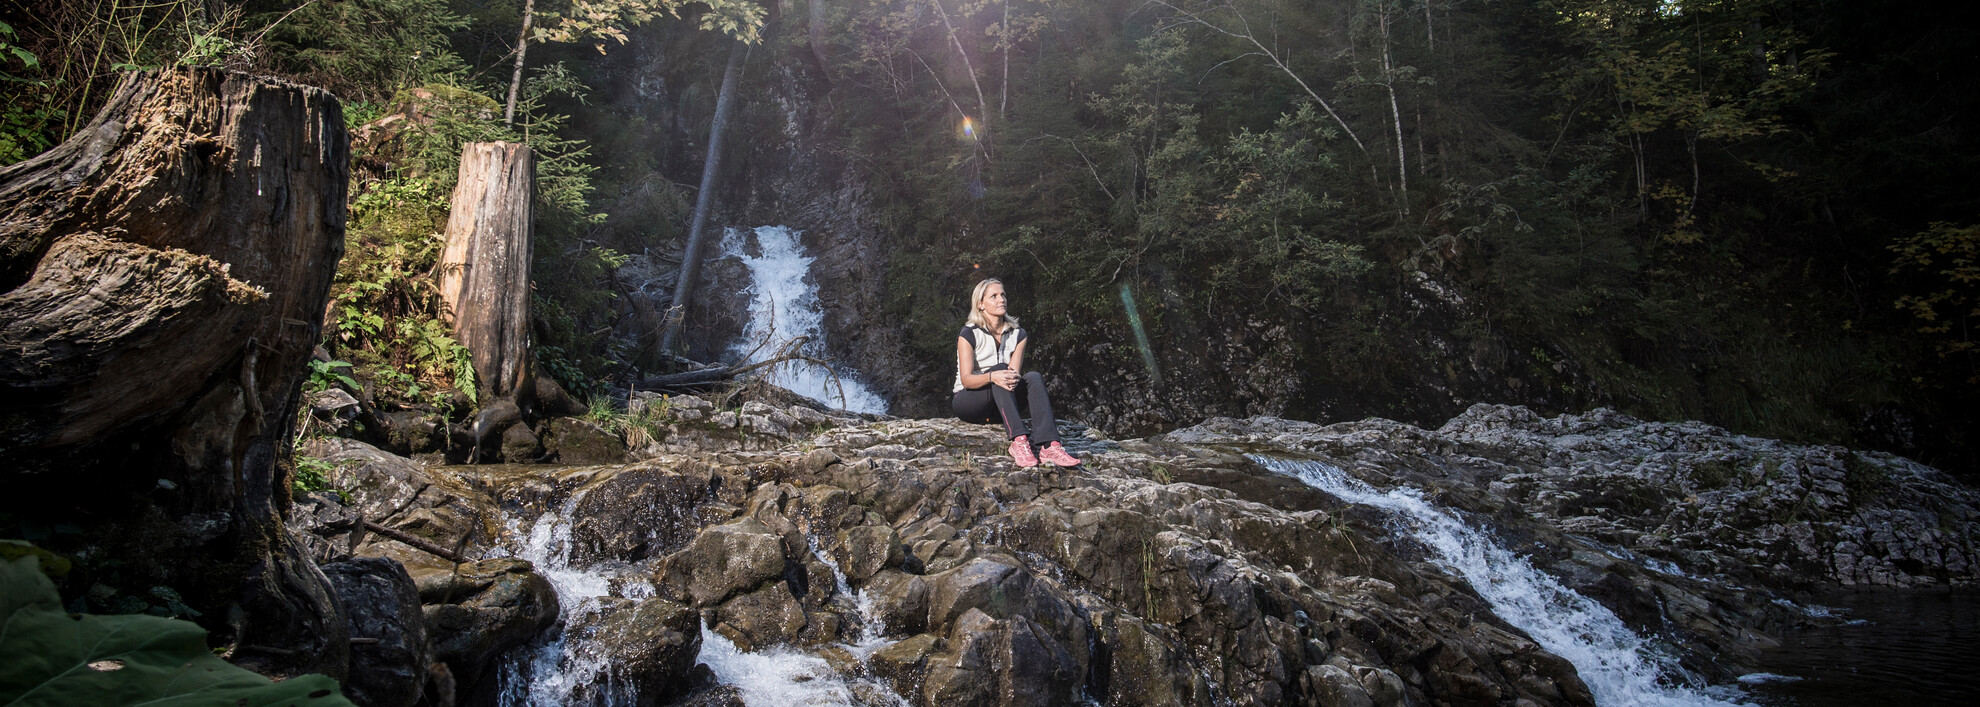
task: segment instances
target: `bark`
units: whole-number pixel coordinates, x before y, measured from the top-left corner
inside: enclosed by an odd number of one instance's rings
[[[454,337],[472,353],[478,391],[484,400],[526,394],[533,390],[530,344],[530,272],[533,237],[534,197],[534,162],[531,150],[521,143],[470,143],[464,147],[439,267],[443,311],[453,324]]]
[[[267,674],[343,673],[348,657],[347,628],[325,577],[290,541],[279,517],[289,504],[289,445],[305,364],[319,336],[331,278],[343,250],[349,144],[339,103],[326,91],[246,74],[187,68],[128,74],[99,114],[63,144],[26,162],[0,169],[0,449],[7,451],[0,473],[0,514],[21,523],[60,523],[85,528],[61,550],[88,556],[87,566],[117,560],[118,587],[140,596],[148,586],[171,586],[198,610],[217,643],[234,645],[233,660]]]
[[[706,157],[695,209],[691,222],[688,241],[684,250],[681,273],[677,281],[661,340],[661,352],[673,353],[698,276],[707,218],[711,208],[721,163],[721,156],[726,124],[732,111],[740,73],[748,52],[748,46],[737,41],[731,50],[718,95],[715,113],[712,119]]]
[[[507,96],[504,115],[505,125],[512,125],[525,63],[525,57],[533,21],[533,10],[534,0],[525,0],[522,23],[516,50],[516,59]]]

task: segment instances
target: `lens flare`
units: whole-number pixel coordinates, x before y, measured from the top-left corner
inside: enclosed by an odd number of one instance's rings
[[[964,135],[971,138],[975,138],[976,136],[972,120],[967,116],[963,119],[962,126],[962,131]]]

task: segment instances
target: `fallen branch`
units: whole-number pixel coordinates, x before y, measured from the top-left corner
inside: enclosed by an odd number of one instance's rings
[[[363,524],[366,529],[420,550],[457,564],[470,562],[456,552],[452,551],[417,536],[367,520]]]

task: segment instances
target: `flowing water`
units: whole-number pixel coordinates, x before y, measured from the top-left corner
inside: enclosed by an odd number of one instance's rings
[[[722,244],[725,253],[740,258],[751,274],[751,320],[741,340],[731,347],[732,353],[756,362],[772,357],[784,343],[800,336],[808,337],[801,351],[815,358],[824,358],[823,312],[813,288],[805,282],[814,261],[799,241],[800,232],[781,226],[760,226],[746,233],[739,229],[727,228]],[[770,382],[831,405],[856,412],[886,413],[886,401],[864,385],[853,371],[842,366],[829,369],[817,364],[798,361],[776,366],[769,376]],[[755,256],[748,253],[749,236],[753,235],[757,246]]]
[[[638,701],[633,686],[617,682],[604,651],[588,651],[583,638],[566,632],[565,627],[605,608],[601,598],[615,595],[633,600],[652,596],[653,586],[612,572],[627,566],[609,562],[573,563],[570,523],[581,496],[576,494],[555,510],[543,512],[525,526],[522,518],[507,518],[515,556],[530,561],[555,589],[561,606],[558,626],[506,657],[500,669],[500,707],[559,707],[576,704],[631,705]],[[735,686],[750,707],[907,707],[907,702],[878,681],[841,676],[820,656],[780,647],[754,653],[740,651],[731,641],[704,625],[698,662],[707,664],[722,684]],[[861,660],[890,642],[880,636],[868,596],[853,592],[829,553],[819,552],[814,539],[812,550],[833,572],[839,595],[849,599],[860,634],[856,640],[839,646]]]
[[[1253,460],[1275,472],[1289,476],[1350,503],[1372,506],[1389,512],[1398,530],[1429,548],[1436,563],[1464,578],[1490,605],[1497,616],[1527,632],[1539,645],[1573,663],[1600,706],[1688,706],[1738,704],[1738,694],[1711,694],[1692,683],[1672,658],[1632,631],[1606,607],[1571,590],[1451,513],[1426,501],[1418,490],[1403,487],[1383,493],[1327,463],[1252,456]]]
[[[505,660],[502,667],[500,701],[501,707],[555,707],[576,703],[580,692],[599,684],[607,703],[630,704],[634,696],[630,686],[615,683],[609,665],[568,640],[563,628],[601,608],[600,598],[610,595],[610,578],[600,571],[572,566],[571,524],[580,495],[573,495],[559,511],[546,511],[533,520],[527,533],[520,533],[520,519],[508,518],[511,534],[521,536],[515,555],[532,563],[536,571],[551,583],[559,597],[560,615],[557,626]],[[632,594],[651,593],[648,585],[646,593],[634,588]]]

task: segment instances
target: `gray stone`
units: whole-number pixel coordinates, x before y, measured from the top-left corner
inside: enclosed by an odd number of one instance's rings
[[[351,666],[343,687],[344,695],[361,707],[410,707],[420,700],[430,658],[425,619],[413,580],[398,562],[382,558],[358,558],[321,566],[350,622]]]

